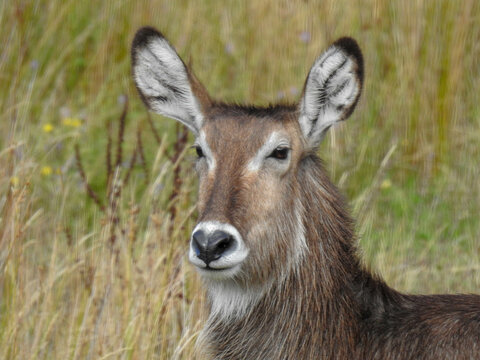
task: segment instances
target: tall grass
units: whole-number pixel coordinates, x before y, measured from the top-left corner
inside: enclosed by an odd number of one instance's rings
[[[163,31],[215,98],[260,104],[298,99],[307,71],[317,55],[336,38],[343,35],[355,36],[364,52],[366,68],[364,95],[352,119],[333,130],[320,151],[335,182],[346,192],[358,221],[361,249],[367,264],[385,277],[388,283],[406,292],[480,292],[480,193],[479,170],[480,148],[480,65],[480,6],[478,1],[284,1],[219,2],[213,1],[136,1],[12,0],[0,3],[0,359],[193,359],[195,341],[204,319],[204,297],[199,279],[185,258],[189,233],[195,222],[196,182],[185,135],[174,122],[154,115],[151,123],[130,79],[129,46],[136,28],[151,24]],[[129,106],[122,124],[121,120],[127,98]]]

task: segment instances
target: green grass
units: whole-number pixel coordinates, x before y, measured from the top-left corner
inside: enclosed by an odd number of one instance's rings
[[[174,121],[152,116],[161,141],[160,145],[150,129],[146,112],[137,95],[130,76],[129,47],[137,27],[154,24],[167,36],[216,99],[260,104],[297,100],[307,73],[316,56],[335,39],[346,34],[357,39],[364,53],[366,68],[364,94],[352,118],[332,131],[320,150],[335,183],[339,185],[352,204],[365,263],[399,290],[416,293],[454,292],[480,292],[480,184],[478,180],[480,152],[480,66],[480,7],[477,1],[380,2],[376,1],[253,1],[249,2],[183,1],[133,1],[13,0],[0,3],[0,359],[193,359],[194,344],[204,318],[202,285],[186,258],[187,238],[195,222],[196,179],[191,166],[191,152],[174,149],[177,127]],[[115,136],[123,106],[119,98],[125,94],[129,100],[121,167],[117,176],[127,175],[131,153],[138,147],[137,129],[140,125],[146,167],[138,158],[120,195],[108,198],[106,155],[109,122]],[[87,196],[76,165],[74,146],[78,145],[89,184],[109,210],[104,212]],[[175,167],[181,184],[173,185]],[[112,158],[116,156],[116,139],[113,135]],[[176,165],[171,162],[172,155],[182,155]],[[113,212],[111,200],[119,202]]]

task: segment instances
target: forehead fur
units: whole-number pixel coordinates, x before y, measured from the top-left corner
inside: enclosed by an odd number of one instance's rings
[[[284,104],[270,105],[262,107],[263,106],[240,105],[236,104],[216,103],[212,106],[210,115],[214,118],[227,116],[228,117],[247,117],[270,118],[275,121],[285,121],[286,118],[290,118],[297,110],[297,105]]]
[[[238,105],[230,105],[221,103],[212,106],[206,117],[204,128],[209,143],[213,151],[221,149],[215,149],[225,143],[238,144],[242,143],[249,148],[256,148],[262,145],[268,135],[273,131],[278,131],[284,129],[288,132],[294,130],[297,126],[297,122],[296,107],[292,105],[279,105],[263,107],[246,106]]]

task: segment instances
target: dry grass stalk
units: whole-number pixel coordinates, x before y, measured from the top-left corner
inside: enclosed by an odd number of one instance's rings
[[[105,211],[105,207],[102,203],[99,197],[93,190],[90,184],[87,179],[84,169],[80,153],[79,146],[78,144],[75,144],[75,157],[76,161],[77,169],[85,187],[85,189],[88,195],[100,209],[103,213]]]
[[[107,136],[106,157],[106,161],[107,183],[107,188],[109,189],[111,184],[112,174],[113,174],[112,165],[111,155],[112,147],[112,122],[108,120],[107,127]]]
[[[182,185],[181,171],[182,169],[180,163],[177,163],[181,154],[182,154],[186,147],[188,138],[188,130],[186,126],[177,123],[176,127],[177,139],[176,143],[174,145],[174,151],[171,157],[170,156],[171,163],[175,165],[173,172],[173,188],[171,193],[169,199],[170,206],[168,210],[170,217],[169,234],[173,233],[177,211],[176,201],[180,192]]]
[[[123,110],[120,117],[119,122],[118,134],[117,143],[116,159],[115,166],[117,167],[121,166],[122,160],[122,153],[124,138],[124,134],[126,118],[128,110],[128,97],[125,95],[123,98]]]
[[[158,145],[162,144],[161,143],[161,139],[153,123],[152,117],[150,113],[150,112],[147,111],[147,120],[148,122],[153,135]]]
[[[136,150],[138,150],[139,158],[140,156],[140,161],[145,177],[145,183],[148,184],[149,178],[149,173],[148,168],[146,162],[143,144],[142,137],[142,132],[141,125],[139,125],[137,129],[137,145]]]

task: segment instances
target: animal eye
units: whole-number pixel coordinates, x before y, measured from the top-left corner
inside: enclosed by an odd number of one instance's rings
[[[195,146],[196,151],[198,158],[200,158],[204,157],[204,154],[201,147],[197,145],[198,146]]]
[[[279,160],[283,160],[287,159],[290,149],[286,147],[278,147],[268,156]]]

